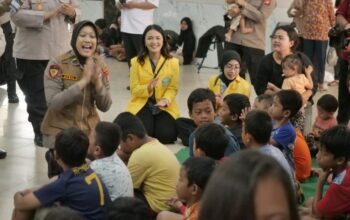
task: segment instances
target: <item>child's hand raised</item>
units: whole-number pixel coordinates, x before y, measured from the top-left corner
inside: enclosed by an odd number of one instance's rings
[[[184,204],[177,198],[170,198],[165,201],[167,205],[168,205],[173,208],[177,210],[181,210],[180,209]]]
[[[312,65],[307,65],[309,66],[305,67],[305,71],[304,69],[306,75],[311,75],[313,71],[314,70]]]
[[[243,121],[244,121],[247,115],[251,110],[251,108],[249,107],[242,109],[241,113],[239,117],[240,120]]]

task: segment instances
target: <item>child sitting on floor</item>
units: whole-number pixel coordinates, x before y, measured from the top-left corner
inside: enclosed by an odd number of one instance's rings
[[[293,90],[281,90],[275,94],[273,99],[273,103],[269,110],[269,114],[274,121],[273,129],[270,141],[271,144],[277,147],[282,151],[288,162],[293,171],[295,167],[294,165],[293,152],[296,136],[295,127],[291,124],[290,120],[299,110],[302,106],[302,97],[297,91]]]
[[[330,94],[326,94],[321,97],[320,98],[317,102],[317,115],[314,122],[312,126],[312,131],[308,134],[306,138],[310,148],[310,151],[313,157],[316,155],[318,148],[319,144],[319,140],[321,133],[325,130],[333,127],[337,125],[337,123],[336,119],[334,115],[338,108],[338,102],[337,100],[334,96]]]
[[[193,157],[186,160],[183,164],[180,171],[180,176],[177,185],[177,193],[178,199],[169,199],[169,204],[182,213],[180,214],[169,212],[162,212],[157,216],[157,220],[181,220],[186,219],[191,220],[195,220],[198,218],[198,214],[200,206],[200,201],[205,189],[205,187],[211,175],[215,168],[215,164],[216,164],[214,160],[206,157]],[[182,202],[183,202],[187,205],[185,207]]]
[[[348,164],[350,157],[350,131],[345,125],[339,125],[322,132],[320,139],[320,147],[316,157],[317,162],[322,169],[318,174],[319,174],[314,198],[312,199],[312,207],[309,207],[303,210],[305,214],[310,214],[319,218],[326,219],[332,219],[343,214],[349,216],[350,212],[350,169]],[[327,180],[330,175],[332,175],[332,182],[324,196],[322,193]]]
[[[273,96],[269,94],[262,94],[258,96],[257,96],[255,100],[254,101],[253,105],[253,109],[257,109],[262,110],[268,112],[268,109],[272,106],[273,100]]]
[[[250,109],[250,105],[249,98],[246,96],[241,94],[232,94],[226,95],[223,101],[223,105],[219,113],[221,121],[222,124],[226,126],[230,130],[232,134],[236,136],[241,149],[244,149],[245,147],[244,143],[242,141],[242,121],[240,118],[242,111],[247,110],[245,109]]]
[[[201,157],[206,156],[218,161],[224,157],[226,147],[229,141],[224,128],[217,124],[213,123],[209,123],[203,125],[196,129],[194,141],[193,153],[195,157]]]
[[[123,196],[123,197],[127,196],[131,197],[134,195],[133,190],[133,185],[130,174],[126,166],[116,153],[117,147],[119,146],[121,133],[118,125],[114,124],[110,122],[99,122],[89,136],[90,142],[89,150],[96,159],[89,165],[97,174],[105,184],[110,195],[112,201],[119,197]]]
[[[77,211],[88,219],[105,219],[105,208],[110,200],[108,192],[105,186],[94,171],[85,164],[85,158],[87,154],[89,143],[88,137],[80,130],[73,127],[64,130],[57,134],[55,144],[54,153],[57,163],[63,168],[63,172],[57,176],[50,179],[49,183],[36,190],[26,190],[17,192],[14,197],[14,219],[31,219],[31,215],[38,208],[51,206],[56,203],[70,208]]]

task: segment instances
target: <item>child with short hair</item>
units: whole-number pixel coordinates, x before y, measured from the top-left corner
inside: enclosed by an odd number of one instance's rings
[[[269,110],[269,113],[274,122],[270,143],[280,149],[286,158],[291,168],[294,170],[293,152],[296,136],[295,129],[289,120],[299,111],[302,106],[302,97],[297,91],[293,90],[281,90],[275,94],[273,99],[273,103]]]
[[[287,56],[282,60],[281,64],[283,72],[284,80],[282,85],[282,89],[284,90],[288,89],[292,89],[298,92],[302,95],[306,90],[310,90],[313,89],[313,81],[311,75],[312,71],[304,71],[305,73],[304,75],[303,70],[303,64],[300,53],[295,53]]]
[[[187,103],[191,120],[182,118],[177,120],[178,132],[180,137],[183,141],[186,140],[186,136],[189,135],[188,139],[188,143],[190,156],[193,156],[193,147],[195,131],[196,128],[206,123],[213,123],[215,119],[216,101],[215,94],[210,89],[202,88],[198,88],[191,92],[188,98]],[[240,148],[236,137],[226,128],[226,133],[229,138],[229,142],[226,148],[225,155],[229,155],[239,150]]]
[[[221,160],[224,156],[227,145],[229,140],[228,139],[225,129],[221,126],[217,124],[213,123],[209,123],[201,126],[196,129],[194,141],[193,153],[195,157],[201,157],[206,156],[215,160]]]
[[[350,157],[350,131],[345,125],[339,125],[326,130],[321,134],[319,151],[316,156],[317,161],[322,170],[319,175],[316,187],[315,195],[313,199],[312,208],[309,210],[311,214],[329,219],[332,219],[337,216],[344,214],[349,216],[350,212],[350,169],[348,164]],[[332,182],[324,196],[322,195],[323,189],[327,179],[331,174],[333,175]]]
[[[275,158],[280,164],[289,174],[292,180],[294,176],[294,173],[286,159],[281,151],[277,148],[269,143],[273,126],[271,117],[269,116],[267,112],[260,110],[251,110],[246,116],[243,124],[242,133],[242,137],[243,141],[247,148],[252,149],[256,149],[262,153],[269,155]]]
[[[200,207],[200,202],[205,189],[207,183],[216,166],[215,160],[207,157],[193,157],[186,160],[183,164],[180,170],[180,174],[176,189],[177,193],[178,199],[170,199],[169,203],[182,214],[178,214],[170,212],[162,212],[157,216],[157,220],[184,220],[182,219],[194,220],[198,219],[198,215]],[[183,202],[187,205],[185,207],[182,202]]]
[[[208,183],[204,194],[201,201],[201,207],[198,220],[232,220],[273,219],[282,219],[299,220],[294,190],[290,181],[290,177],[283,167],[272,157],[261,153],[255,150],[245,150],[237,153],[221,164],[213,173]]]
[[[254,101],[253,105],[253,109],[257,109],[262,110],[267,112],[270,107],[272,106],[273,100],[273,96],[269,94],[262,94],[258,96],[257,96],[255,100]]]
[[[147,205],[140,199],[132,197],[120,197],[118,198],[112,202],[108,208],[108,216],[107,220],[151,220],[150,214]]]
[[[309,144],[310,150],[312,155],[315,156],[317,152],[319,143],[319,139],[322,132],[327,129],[331,128],[337,125],[337,121],[334,115],[338,108],[338,103],[337,98],[330,94],[324,94],[317,102],[317,115],[314,122],[312,126],[312,131],[308,134],[307,139]]]
[[[105,184],[110,195],[112,201],[119,197],[123,197],[127,196],[132,197],[133,195],[133,185],[131,177],[129,172],[126,166],[116,153],[117,147],[119,146],[121,133],[120,129],[117,125],[110,122],[99,122],[96,126],[92,131],[89,136],[90,142],[89,150],[96,159],[89,165],[97,174]]]
[[[88,137],[79,129],[73,127],[64,130],[57,134],[54,148],[56,162],[62,167],[64,172],[53,178],[45,185],[36,190],[26,190],[17,192],[14,197],[14,211],[15,219],[30,219],[30,216],[37,208],[51,206],[55,203],[59,202],[62,206],[66,206],[81,213],[87,219],[105,219],[105,208],[110,199],[108,192],[105,186],[94,171],[85,164],[85,159],[89,144]]]
[[[145,128],[141,120],[136,116],[128,112],[123,112],[118,115],[114,121],[121,128],[121,134],[120,151],[124,154],[129,155],[127,166],[132,178],[135,196],[141,199],[148,204],[153,215],[161,211],[171,209],[165,202],[167,198],[174,197],[176,193],[175,190],[177,179],[179,175],[179,162],[175,156],[166,146],[162,144],[156,139],[148,136]]]
[[[190,95],[188,100],[188,104],[190,112],[190,115],[197,127],[198,127],[206,123],[213,123],[215,118],[215,111],[216,103],[215,94],[209,89],[196,89]],[[237,151],[241,149],[239,145],[236,137],[227,129],[225,129],[226,134],[229,139],[225,152],[225,156],[228,156]],[[193,147],[195,135],[196,130],[189,135],[189,148],[190,156],[194,156],[193,153]],[[195,96],[198,94],[198,97]]]
[[[216,101],[215,94],[211,90],[204,88],[198,88],[193,90],[188,97],[187,101],[187,105],[189,113],[190,119],[186,118],[177,118],[176,123],[178,134],[178,136],[181,140],[183,145],[189,146],[189,137],[191,134],[199,125],[210,122],[213,122],[215,118],[216,105]]]
[[[250,102],[248,97],[244,95],[235,93],[233,94],[226,95],[223,101],[223,105],[219,113],[221,121],[221,123],[227,127],[231,132],[232,134],[236,136],[241,149],[244,149],[245,147],[244,143],[242,141],[242,121],[240,117],[243,111],[247,109],[250,109]]]

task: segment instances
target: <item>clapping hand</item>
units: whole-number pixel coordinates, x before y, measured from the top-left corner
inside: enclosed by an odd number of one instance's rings
[[[152,79],[149,83],[147,88],[149,93],[151,93],[155,87],[157,83],[158,79],[159,78],[156,78]]]

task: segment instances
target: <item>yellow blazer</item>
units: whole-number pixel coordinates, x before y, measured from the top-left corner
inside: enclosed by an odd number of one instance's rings
[[[130,90],[132,96],[127,105],[126,111],[136,114],[142,109],[147,102],[148,98],[154,93],[149,93],[147,88],[149,83],[154,77],[149,57],[146,57],[144,65],[142,65],[137,61],[137,57],[135,57],[131,60],[130,79]],[[173,57],[174,58],[167,59],[157,76],[158,80],[155,89],[155,94],[156,102],[160,101],[162,98],[166,98],[169,102],[169,106],[161,109],[167,112],[175,119],[179,117],[179,108],[175,100],[178,91],[179,75],[179,63],[178,59]],[[165,59],[162,55],[157,64],[155,73],[160,67]]]
[[[249,99],[250,95],[251,87],[249,82],[239,76],[235,77],[237,78],[231,82],[224,92],[224,94],[221,94],[221,90],[222,82],[220,78],[218,78],[218,75],[212,75],[209,79],[208,87],[211,90],[216,94],[214,95],[218,95],[222,96],[222,98],[229,94],[236,93],[242,94],[247,96]]]

